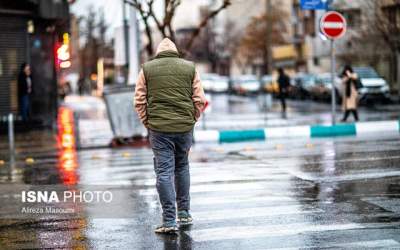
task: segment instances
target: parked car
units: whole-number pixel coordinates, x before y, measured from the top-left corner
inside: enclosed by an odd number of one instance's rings
[[[312,87],[316,84],[316,76],[312,74],[302,73],[297,73],[292,79],[292,84],[291,91],[289,91],[289,96],[296,99],[305,99],[310,97],[311,95],[311,91]]]
[[[325,101],[327,101],[331,100],[332,94],[332,82],[331,73],[324,73],[316,75],[316,79],[315,83],[311,88],[310,93],[313,99]],[[335,79],[335,89],[336,99],[339,103],[341,99],[341,80],[340,78],[336,76]]]
[[[389,86],[385,79],[379,76],[377,72],[371,67],[354,67],[354,71],[358,76],[361,82],[363,87],[358,90],[360,95],[360,99],[363,100],[368,101],[368,99],[374,99],[379,98],[385,100],[389,100],[390,96],[390,91]]]
[[[278,95],[279,93],[279,85],[276,78],[274,76],[270,75],[264,75],[261,79],[262,87],[265,92],[270,93],[274,95]]]
[[[213,73],[204,73],[200,75],[201,80],[204,91],[208,92],[209,90],[210,92],[215,78],[219,76],[218,75]]]
[[[240,75],[242,76],[235,77],[233,78],[232,83],[232,88],[235,93],[244,95],[245,94],[257,93],[259,92],[261,88],[261,84],[258,78],[254,75]]]
[[[225,76],[218,76],[214,84],[211,88],[212,93],[213,92],[217,92],[221,93],[224,92],[228,92],[229,88],[229,77]]]
[[[229,78],[227,77],[212,73],[205,73],[201,75],[202,84],[204,91],[209,92],[227,92],[229,88]]]

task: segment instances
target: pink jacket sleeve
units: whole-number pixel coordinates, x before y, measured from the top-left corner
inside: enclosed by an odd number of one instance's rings
[[[142,69],[139,73],[136,83],[134,101],[134,105],[135,109],[138,114],[139,117],[143,124],[147,127],[147,115],[146,111],[147,105],[147,88],[144,73]]]
[[[203,88],[201,82],[200,77],[197,71],[195,73],[195,78],[194,76],[192,87],[193,87],[193,91],[192,100],[194,104],[195,108],[195,116],[196,120],[198,120],[201,114],[204,109],[207,102],[206,98],[205,97]]]

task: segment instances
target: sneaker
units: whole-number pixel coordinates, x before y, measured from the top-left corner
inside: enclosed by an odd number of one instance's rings
[[[174,233],[178,231],[178,228],[176,224],[164,224],[162,225],[157,227],[154,231],[156,233],[160,233],[169,234]]]
[[[178,218],[177,220],[180,225],[188,225],[192,224],[192,222],[193,220],[191,215],[190,215],[188,211],[184,210],[180,211],[178,211]]]

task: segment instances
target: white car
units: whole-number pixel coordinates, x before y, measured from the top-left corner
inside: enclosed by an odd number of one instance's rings
[[[215,78],[219,75],[211,73],[210,73],[202,73],[204,74],[200,74],[200,77],[204,91],[208,92],[209,90],[210,92]]]
[[[224,76],[221,76],[217,74],[210,73],[206,73],[201,75],[202,84],[203,88],[206,92],[224,92],[228,91],[229,85],[229,78]]]
[[[362,88],[358,89],[360,96],[361,94],[361,99],[376,98],[376,97],[389,99],[390,91],[389,85],[387,84],[386,80],[379,76],[373,68],[369,67],[354,67],[354,71],[358,76],[362,84]]]
[[[244,76],[239,76],[235,78],[234,78],[233,82],[233,86],[232,86],[234,91],[239,94],[244,94],[255,93],[259,92],[261,88],[261,84],[259,79],[255,76],[251,75],[242,75]]]

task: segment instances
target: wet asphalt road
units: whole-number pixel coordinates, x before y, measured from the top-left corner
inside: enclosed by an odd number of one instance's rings
[[[0,167],[0,180],[2,184],[23,183],[32,185],[43,184],[81,184],[112,185],[115,191],[122,190],[128,194],[124,203],[118,208],[131,216],[104,218],[88,213],[78,219],[57,219],[41,216],[33,220],[12,220],[0,219],[0,249],[40,249],[44,248],[69,249],[298,249],[344,248],[353,249],[400,249],[400,134],[372,135],[368,137],[349,137],[306,140],[284,140],[227,144],[196,144],[191,151],[191,181],[192,213],[195,225],[181,229],[176,236],[158,236],[153,233],[153,228],[160,223],[160,208],[155,191],[151,149],[145,148],[102,148],[68,152],[73,162],[62,161],[66,151],[56,149],[55,135],[49,132],[35,132],[17,136],[17,165],[11,170],[7,163]],[[0,159],[6,159],[8,146],[5,138],[0,137]],[[33,161],[24,161],[31,156]],[[381,115],[393,115],[389,112]]]

